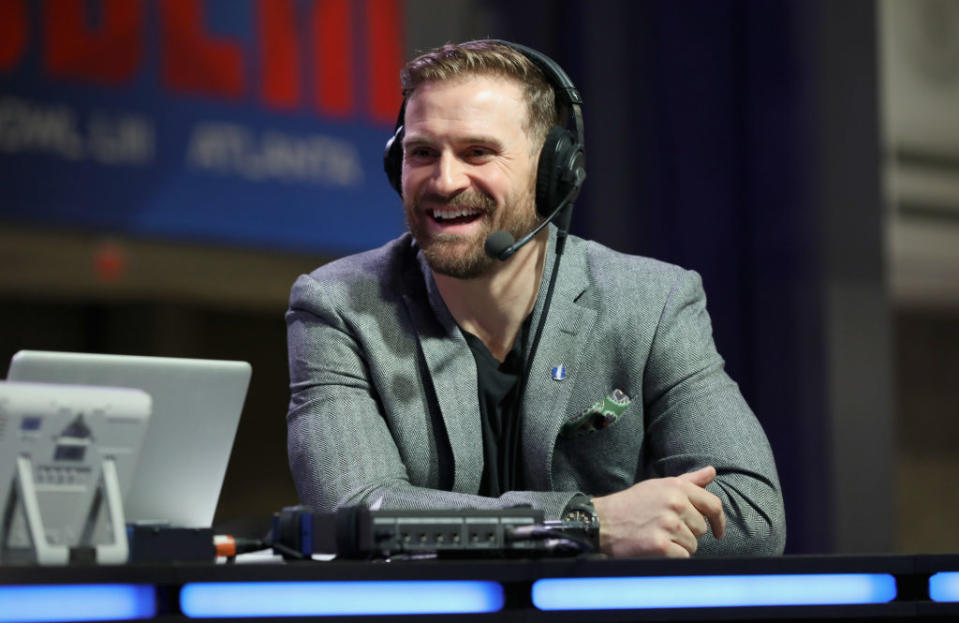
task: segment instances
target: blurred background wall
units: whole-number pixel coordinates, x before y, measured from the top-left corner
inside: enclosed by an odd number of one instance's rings
[[[589,179],[574,216],[574,232],[627,252],[650,255],[697,270],[704,278],[717,344],[774,445],[787,503],[790,552],[957,551],[959,496],[951,480],[959,459],[959,132],[959,0],[636,1],[368,0],[9,0],[0,4],[0,362],[23,348],[250,360],[255,371],[215,521],[256,523],[296,499],[284,457],[287,383],[284,313],[288,288],[297,275],[343,254],[379,245],[403,231],[402,210],[381,172],[381,155],[399,104],[397,72],[405,58],[440,43],[492,35],[540,48],[564,66],[584,95]]]

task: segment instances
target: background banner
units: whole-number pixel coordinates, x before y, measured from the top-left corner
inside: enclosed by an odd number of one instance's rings
[[[402,210],[382,171],[382,152],[400,104],[399,70],[403,61],[402,0],[175,0],[4,0],[0,6],[0,217],[5,221],[109,231],[147,237],[339,254],[376,246],[404,230]]]

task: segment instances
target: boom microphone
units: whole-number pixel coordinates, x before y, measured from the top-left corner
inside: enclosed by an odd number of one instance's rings
[[[491,233],[486,240],[484,247],[486,253],[489,257],[503,260],[509,257],[512,252],[504,256],[501,255],[515,243],[515,239],[509,231],[501,230]]]
[[[496,231],[488,236],[484,245],[484,250],[489,257],[503,261],[508,259],[538,234],[548,223],[556,221],[564,237],[569,227],[570,211],[561,214],[578,196],[585,173],[581,167],[576,171],[577,181],[552,213],[530,232],[517,242],[510,232],[503,230]]]

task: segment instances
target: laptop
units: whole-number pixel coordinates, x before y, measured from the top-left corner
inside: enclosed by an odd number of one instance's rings
[[[12,357],[7,380],[137,388],[152,396],[153,409],[132,484],[123,502],[126,522],[163,522],[182,527],[211,527],[252,371],[250,363],[233,361],[21,350]]]

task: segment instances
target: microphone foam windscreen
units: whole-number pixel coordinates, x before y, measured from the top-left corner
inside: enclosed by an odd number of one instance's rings
[[[496,259],[500,259],[500,255],[515,242],[515,238],[507,231],[500,230],[492,233],[487,238],[484,247],[486,254],[490,257]]]

